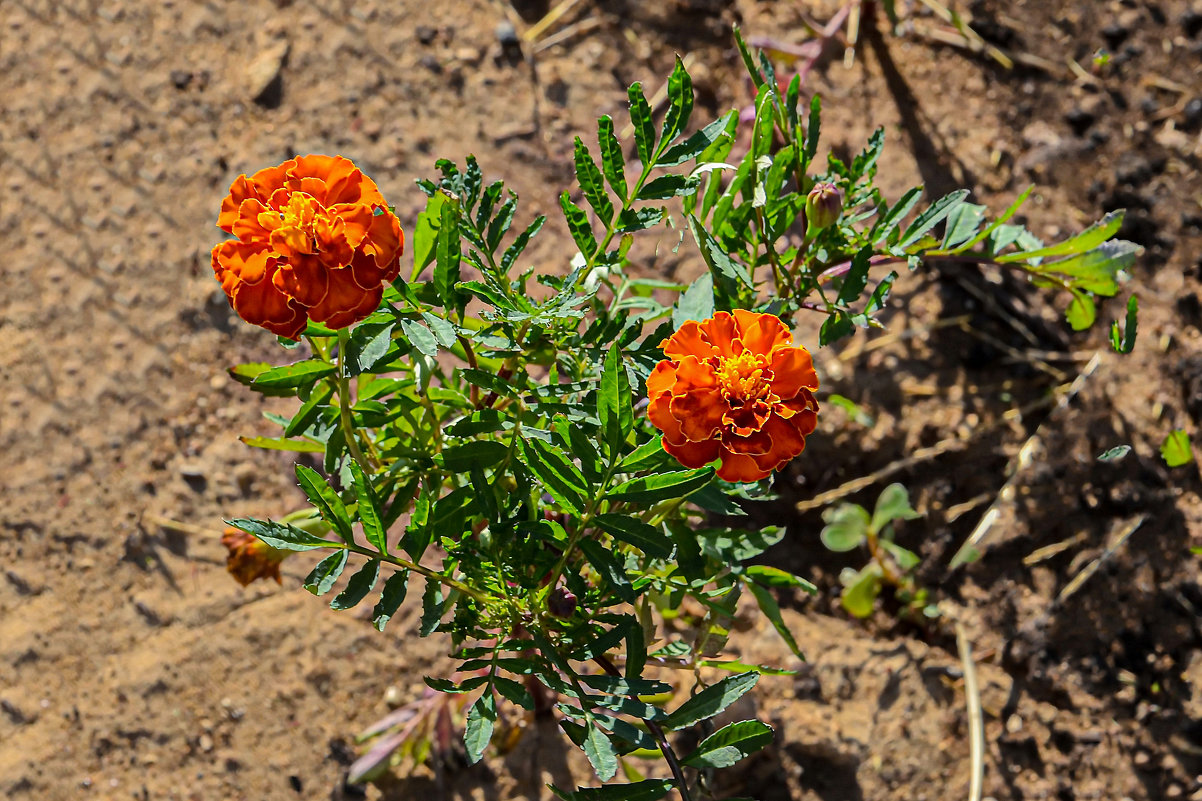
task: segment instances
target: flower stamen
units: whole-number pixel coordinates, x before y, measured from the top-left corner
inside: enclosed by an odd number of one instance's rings
[[[745,351],[737,356],[722,358],[715,372],[719,389],[727,399],[748,402],[758,400],[768,394],[770,389],[769,382],[763,377],[764,367],[763,361],[750,351]]]

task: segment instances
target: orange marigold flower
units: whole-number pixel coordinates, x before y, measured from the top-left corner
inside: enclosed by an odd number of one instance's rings
[[[222,205],[217,226],[238,238],[215,245],[211,258],[213,269],[234,310],[247,321],[292,340],[299,337],[311,318],[337,330],[362,319],[379,307],[384,283],[398,277],[404,238],[398,219],[389,209],[376,184],[342,156],[305,155],[236,179]]]
[[[703,322],[688,321],[660,346],[668,358],[658,363],[647,381],[649,419],[663,432],[662,447],[687,467],[696,468],[721,458],[717,476],[729,482],[756,481],[783,467],[805,448],[805,437],[816,428],[818,406],[813,393],[820,386],[808,351],[792,344],[791,333],[777,316],[737,310],[733,314],[722,312]]]
[[[243,587],[258,579],[273,578],[277,584],[281,583],[280,563],[289,556],[290,552],[272,548],[250,534],[234,527],[228,527],[224,530],[221,542],[228,549],[227,570]]]

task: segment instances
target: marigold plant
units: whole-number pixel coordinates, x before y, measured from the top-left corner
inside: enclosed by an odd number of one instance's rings
[[[1069,294],[1068,321],[1077,329],[1094,322],[1096,297],[1114,295],[1138,248],[1114,240],[1121,212],[1054,246],[1010,222],[1025,195],[995,221],[958,191],[919,210],[920,188],[889,203],[873,183],[884,140],[879,131],[851,161],[818,157],[820,102],[802,103],[799,78],[780,91],[769,61],[753,57],[736,36],[757,91],[754,116],[742,137],[736,110],[692,131],[693,92],[688,74],[679,61],[667,84],[667,109],[658,125],[639,83],[629,88],[632,141],[623,145],[609,116],[598,119],[596,150],[575,139],[576,184],[559,202],[574,248],[558,272],[535,275],[523,255],[545,218],[518,225],[517,197],[499,182],[486,182],[477,161],[437,161],[438,179],[418,182],[427,204],[411,226],[411,262],[400,275],[403,235],[374,183],[344,158],[304,155],[235,181],[218,223],[237,238],[214,248],[213,269],[239,315],[277,334],[295,356],[288,365],[241,364],[230,373],[254,391],[297,398],[292,416],[269,416],[283,431],[246,440],[254,446],[311,454],[318,469],[297,463],[296,479],[313,507],[297,520],[234,520],[231,525],[276,550],[323,552],[303,586],[343,610],[371,600],[371,623],[382,630],[411,591],[421,594],[420,635],[444,634],[458,670],[425,680],[434,690],[462,697],[464,743],[470,761],[482,759],[502,721],[517,715],[552,715],[606,784],[629,753],[661,753],[664,769],[644,779],[628,764],[623,788],[556,790],[565,799],[656,799],[674,791],[684,799],[710,795],[710,770],[731,765],[772,742],[772,729],[758,720],[716,727],[711,721],[766,674],[789,672],[791,665],[751,665],[723,655],[733,618],[749,606],[765,615],[799,660],[802,651],[782,618],[775,593],[815,590],[804,578],[755,561],[785,533],[751,524],[747,506],[770,493],[774,474],[802,452],[817,423],[819,381],[808,353],[791,335],[797,315],[822,315],[819,347],[875,325],[901,264],[915,270],[936,259],[1004,265]],[[636,235],[669,222],[689,233],[702,275],[688,286],[640,273],[629,256]],[[406,757],[430,752],[398,719],[389,718],[367,731],[368,750],[351,770],[352,780],[371,779]],[[241,578],[273,574],[247,547],[232,539],[234,572]],[[887,521],[836,541],[877,543]],[[677,754],[671,732],[695,730],[692,750]],[[1133,320],[1115,347],[1130,350]],[[885,509],[904,520],[909,504]]]

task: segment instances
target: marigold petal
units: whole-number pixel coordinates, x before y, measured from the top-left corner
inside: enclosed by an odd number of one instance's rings
[[[722,462],[717,472],[717,476],[723,480],[734,483],[759,481],[771,474],[771,470],[763,470],[751,456],[734,453],[723,447],[721,453]]]
[[[664,450],[675,458],[684,466],[693,469],[701,467],[717,459],[720,453],[720,446],[717,440],[709,440],[701,442],[686,442],[682,444],[676,444],[672,442],[666,436],[661,439]]]
[[[734,436],[747,436],[754,432],[761,430],[763,426],[772,414],[774,406],[762,401],[758,401],[737,407],[732,407],[723,415],[722,422]]]
[[[791,332],[780,319],[774,315],[765,313],[755,313],[737,308],[733,313],[739,332],[739,338],[746,349],[757,354],[770,354],[775,347],[789,344],[792,340]]]
[[[343,231],[346,241],[352,249],[357,249],[372,227],[374,214],[372,207],[364,204],[346,203],[335,204],[328,207],[330,213],[343,221],[344,227]]]
[[[807,389],[802,389],[795,398],[779,403],[776,408],[777,414],[783,418],[787,419],[804,435],[808,435],[816,428],[819,406],[812,393]]]
[[[296,300],[298,304],[307,307],[315,307],[325,299],[330,290],[330,272],[315,255],[295,254],[283,263],[273,279],[277,288]]]
[[[374,207],[371,225],[361,246],[364,251],[373,257],[380,268],[385,271],[385,280],[394,280],[400,272],[400,258],[404,250],[404,235],[397,217],[385,208]],[[376,214],[377,209],[381,213]]]
[[[276,287],[274,281],[268,280],[255,284],[239,283],[234,287],[230,303],[238,315],[248,322],[262,327],[278,335],[293,339],[297,339],[306,327],[307,319],[304,308]]]
[[[725,358],[736,356],[742,351],[741,345],[736,349],[735,341],[738,336],[738,330],[735,319],[730,313],[722,311],[716,313],[714,317],[700,324],[701,331],[720,357]]]
[[[679,360],[676,367],[676,384],[672,389],[673,395],[679,395],[696,390],[717,388],[718,380],[711,366],[694,356],[686,356]]]
[[[647,397],[653,400],[662,393],[669,391],[676,380],[676,364],[669,360],[661,360],[655,367],[646,380]]]
[[[233,227],[240,215],[240,206],[247,199],[260,199],[256,188],[244,174],[238,176],[231,185],[229,195],[223,199],[217,222],[217,226],[228,233],[233,233]]]
[[[383,291],[382,284],[366,291],[355,282],[352,269],[328,271],[328,291],[322,302],[309,309],[309,314],[312,319],[322,322],[333,329],[342,328],[366,317],[378,307]]]
[[[772,452],[777,454],[777,462],[790,460],[800,454],[805,449],[805,440],[803,432],[794,424],[795,417],[788,420],[774,414],[764,425],[762,432],[770,438],[773,445]]]
[[[754,456],[766,454],[774,451],[775,445],[771,436],[766,431],[762,430],[748,432],[747,434],[738,436],[729,434],[724,435],[721,439],[723,447],[734,453]]]
[[[804,389],[814,390],[818,388],[819,380],[813,367],[811,355],[803,348],[795,347],[782,347],[771,353],[771,368],[773,372],[772,392],[782,399],[787,400],[794,398]]]
[[[693,356],[702,360],[718,355],[717,349],[707,340],[698,322],[694,321],[686,321],[679,329],[660,345],[665,355],[669,358],[678,359],[687,356]]]
[[[673,416],[670,410],[670,405],[673,398],[670,393],[665,392],[651,399],[648,408],[648,416],[653,425],[663,433],[665,440],[678,444],[687,442],[687,438],[683,434],[679,420]]]
[[[214,271],[224,289],[229,281],[231,287],[235,283],[257,284],[274,273],[276,266],[269,246],[264,243],[250,243],[234,240],[229,240],[218,244],[213,248],[211,258]]]
[[[259,198],[248,198],[243,200],[238,209],[238,214],[229,231],[244,242],[265,242],[269,240],[271,232],[278,224],[279,214],[268,208]],[[277,222],[270,227],[263,223]]]
[[[679,421],[682,433],[689,441],[700,441],[710,439],[720,430],[724,414],[729,408],[725,399],[717,389],[696,389],[685,393],[672,396],[669,406],[670,413]]]
[[[261,199],[269,198],[273,192],[283,186],[290,170],[294,168],[296,163],[296,159],[290,159],[277,166],[264,168],[254,173],[250,178],[250,182],[254,184]]]

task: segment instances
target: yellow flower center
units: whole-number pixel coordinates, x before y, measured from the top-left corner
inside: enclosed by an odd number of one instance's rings
[[[278,230],[283,236],[286,243],[294,252],[305,253],[317,253],[315,229],[319,221],[325,218],[325,210],[310,196],[301,192],[293,192],[286,206],[279,212],[280,222]]]
[[[723,358],[715,372],[720,391],[729,399],[738,399],[746,402],[760,399],[769,393],[770,385],[763,375],[764,365],[759,357],[749,351],[745,351],[738,356]]]

